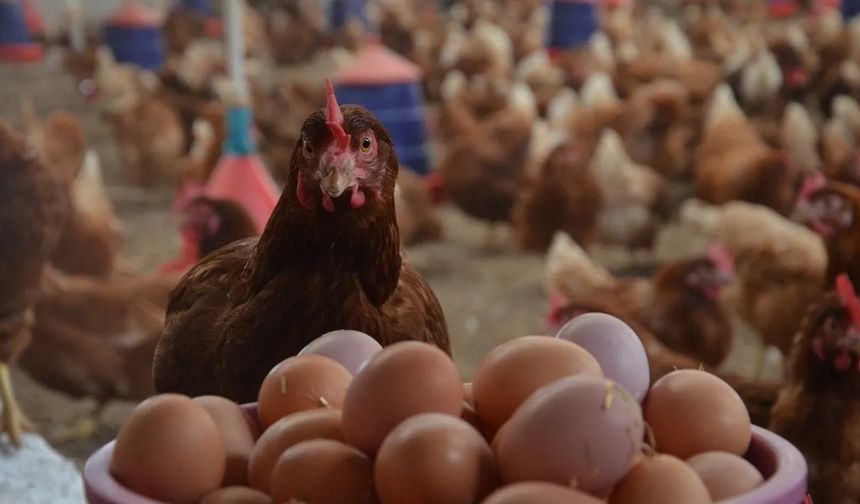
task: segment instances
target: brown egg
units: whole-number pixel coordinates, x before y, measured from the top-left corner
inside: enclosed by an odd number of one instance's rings
[[[150,398],[137,406],[118,434],[109,470],[117,480],[130,489],[148,497],[165,502],[194,502],[219,488],[224,477],[226,464],[224,445],[217,425],[205,408],[185,396],[174,394],[165,394]]]
[[[251,455],[249,465],[249,479],[252,486],[265,492],[269,492],[272,472],[277,460],[284,451],[300,442],[315,439],[328,439],[344,442],[340,411],[331,409],[318,409],[299,412],[281,419],[268,428],[260,437]]]
[[[498,490],[485,500],[482,504],[600,504],[605,502],[592,496],[558,484],[543,482],[524,482],[504,487]]]
[[[565,377],[586,374],[602,377],[602,372],[598,363],[588,352],[579,346],[566,340],[542,336],[528,336],[509,341],[495,348],[482,361],[474,377],[472,389],[476,411],[484,426],[491,432],[498,430],[511,416],[518,407],[536,391],[543,386]]]
[[[232,486],[220,489],[210,494],[200,501],[200,504],[273,504],[272,499],[264,493],[251,488],[238,486]]]
[[[284,452],[280,457],[273,471],[272,477],[271,494],[276,503],[299,502],[306,504],[369,504],[374,500],[373,479],[373,464],[363,453],[352,447],[333,440],[318,439],[298,443]]]
[[[751,440],[751,424],[749,414],[742,400],[732,387],[717,377],[704,371],[686,369],[672,372],[659,379],[649,392],[644,405],[644,418],[653,429],[658,451],[684,459],[709,451],[722,451],[742,456],[747,450]]]
[[[452,504],[476,502],[490,493],[496,487],[497,475],[491,450],[479,432],[462,420],[448,415],[437,413],[426,413],[411,417],[400,424],[387,436],[378,453],[375,466],[375,479],[378,494],[382,504],[395,504],[408,502],[418,504]]]
[[[712,502],[707,489],[702,481],[694,471],[681,460],[671,455],[659,454],[654,456],[644,457],[634,466],[623,480],[615,488],[609,500],[609,504],[642,504],[646,503],[675,504],[708,504]]]
[[[234,402],[219,396],[200,396],[192,400],[205,408],[212,417],[218,427],[221,434],[227,459],[227,463],[223,486],[248,485],[248,462],[256,440],[259,434],[257,427],[248,415]]]
[[[273,368],[263,382],[258,396],[259,418],[264,430],[281,418],[299,411],[323,408],[341,409],[347,388],[352,380],[350,372],[334,360],[318,355],[306,355],[287,359]]]
[[[763,478],[758,469],[745,459],[733,454],[722,452],[706,452],[695,456],[687,460],[687,464],[699,475],[709,492],[712,499],[716,501],[730,498],[747,493],[762,484]]]
[[[401,342],[385,348],[371,359],[363,370],[354,380],[347,393],[343,408],[343,425],[346,442],[370,454],[374,454],[388,433],[402,421],[414,415],[427,412],[437,412],[459,417],[462,408],[463,388],[459,373],[450,358],[436,347],[421,342]]]

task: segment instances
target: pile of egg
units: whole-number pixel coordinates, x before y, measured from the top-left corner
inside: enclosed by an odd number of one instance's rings
[[[297,356],[287,359],[272,369],[260,388],[257,420],[231,401],[211,396],[192,398],[173,394],[156,396],[140,404],[118,434],[110,469],[113,476],[127,488],[163,502],[352,504],[449,503],[521,504],[538,503],[708,503],[748,492],[763,482],[760,472],[742,457],[751,442],[750,417],[737,393],[719,378],[700,370],[676,370],[651,385],[646,355],[638,337],[620,320],[599,313],[576,317],[554,337],[531,336],[510,340],[491,351],[480,364],[472,383],[464,383],[453,361],[435,346],[405,341],[382,349],[370,336],[354,331],[337,331],[315,340]]]

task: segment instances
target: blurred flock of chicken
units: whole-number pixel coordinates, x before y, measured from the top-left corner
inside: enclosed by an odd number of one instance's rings
[[[860,495],[860,443],[852,434],[860,415],[860,341],[860,307],[853,289],[860,281],[860,23],[843,21],[839,12],[806,5],[796,18],[768,20],[764,2],[688,0],[671,17],[655,8],[619,2],[601,9],[601,30],[579,49],[549,55],[542,42],[548,11],[543,0],[460,0],[444,13],[430,0],[378,1],[378,29],[384,44],[421,66],[435,168],[425,179],[402,167],[395,190],[396,216],[404,244],[444,239],[443,223],[434,212],[443,200],[488,225],[488,250],[497,247],[494,225],[508,222],[518,245],[527,253],[546,254],[547,332],[583,312],[604,311],[626,320],[644,340],[655,378],[675,368],[703,366],[719,373],[739,325],[761,336],[761,364],[747,373],[723,373],[747,401],[757,422],[782,433],[802,449],[810,461],[813,495],[822,502],[856,502]],[[26,275],[27,284],[1,286],[4,319],[0,327],[0,360],[15,360],[41,383],[72,395],[140,399],[150,394],[153,353],[162,330],[168,298],[182,271],[160,275],[132,271],[119,255],[121,233],[80,120],[64,111],[39,118],[24,100],[24,132],[0,127],[1,219],[7,234],[33,216],[12,240],[3,240],[0,269]],[[206,181],[220,156],[229,91],[222,42],[204,37],[200,20],[173,11],[166,20],[169,62],[159,75],[116,63],[92,32],[85,52],[66,51],[66,66],[112,126],[129,182],[145,186],[185,187]],[[317,1],[249,1],[244,25],[257,143],[275,178],[285,180],[304,119],[326,102],[322,80],[344,66],[365,40],[360,29],[331,36]],[[182,194],[183,236],[200,257],[257,231],[242,210],[231,202]],[[8,369],[2,364],[3,427],[8,431],[25,422],[8,386]],[[619,250],[635,268],[619,273],[591,259],[596,248]],[[774,349],[785,357],[780,379],[760,379]],[[678,248],[699,250],[695,256],[678,255]],[[671,235],[690,241],[680,248]]]

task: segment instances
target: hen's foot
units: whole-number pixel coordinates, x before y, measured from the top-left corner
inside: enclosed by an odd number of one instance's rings
[[[2,407],[2,413],[0,413],[0,433],[4,433],[8,435],[13,446],[20,448],[23,440],[23,433],[34,429],[34,425],[24,414],[14,395],[8,364],[4,363],[0,363],[0,407]]]

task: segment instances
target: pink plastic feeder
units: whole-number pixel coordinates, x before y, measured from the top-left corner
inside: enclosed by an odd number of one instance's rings
[[[219,162],[205,188],[205,194],[211,198],[232,200],[240,204],[248,213],[257,226],[258,230],[261,234],[279,198],[279,191],[274,181],[257,154],[250,154],[227,154]]]
[[[21,0],[22,7],[26,25],[32,37],[42,38],[44,35],[44,22],[42,17],[33,4],[32,0]]]

